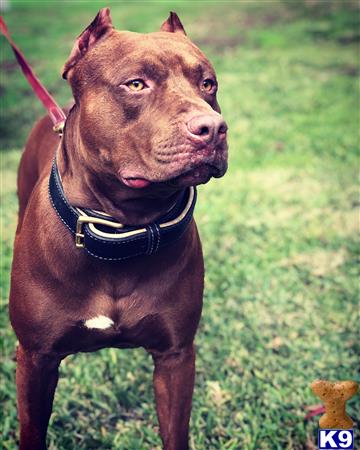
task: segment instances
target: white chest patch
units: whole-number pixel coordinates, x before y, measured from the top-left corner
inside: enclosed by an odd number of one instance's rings
[[[99,315],[91,319],[86,320],[84,324],[84,326],[90,329],[106,329],[112,326],[114,323],[112,319],[103,315]]]

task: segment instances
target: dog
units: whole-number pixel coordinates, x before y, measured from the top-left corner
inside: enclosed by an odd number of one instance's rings
[[[106,347],[126,348],[142,347],[152,355],[154,363],[153,381],[161,438],[165,450],[188,450],[188,437],[195,372],[194,339],[201,314],[204,279],[204,263],[199,235],[192,215],[196,199],[196,185],[224,175],[227,169],[227,128],[216,99],[217,83],[214,69],[201,51],[188,39],[178,16],[173,11],[158,32],[146,34],[114,30],[108,8],[100,10],[92,22],[77,39],[63,70],[63,76],[70,84],[75,102],[69,111],[61,141],[53,132],[49,118],[42,118],[33,128],[21,159],[18,176],[19,216],[15,239],[10,296],[10,319],[18,339],[16,381],[21,450],[46,450],[46,435],[61,360],[72,353],[93,351]]]

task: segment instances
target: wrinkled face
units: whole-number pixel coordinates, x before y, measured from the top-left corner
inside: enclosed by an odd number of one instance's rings
[[[201,51],[184,35],[178,33],[158,32],[145,35],[129,32],[120,32],[113,30],[107,38],[101,41],[85,55],[73,70],[70,81],[80,112],[80,130],[82,142],[92,157],[97,169],[117,177],[119,181],[132,188],[144,188],[155,183],[166,183],[177,187],[206,183],[210,178],[223,176],[227,167],[227,148],[226,135],[227,127],[220,113],[220,109],[216,99],[217,81],[213,68]]]

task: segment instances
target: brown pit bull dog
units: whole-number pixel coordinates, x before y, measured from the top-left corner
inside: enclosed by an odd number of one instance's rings
[[[223,176],[227,167],[226,127],[216,100],[217,82],[213,68],[201,51],[188,39],[177,15],[172,12],[158,33],[142,34],[114,30],[108,9],[103,9],[79,37],[64,68],[63,76],[70,82],[76,104],[69,111],[60,145],[48,118],[41,119],[32,131],[21,160],[18,179],[19,219],[15,242],[11,284],[10,312],[11,322],[19,340],[16,377],[21,450],[46,450],[46,434],[61,360],[70,354],[108,347],[142,347],[153,356],[155,369],[153,379],[160,430],[164,450],[188,450],[188,435],[195,371],[194,338],[202,310],[204,269],[201,245],[192,214],[196,198],[195,185],[206,183],[210,178]]]

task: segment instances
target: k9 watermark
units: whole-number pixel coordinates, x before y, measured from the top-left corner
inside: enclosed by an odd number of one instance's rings
[[[318,436],[318,450],[334,449],[338,450],[345,449],[354,449],[354,435],[352,429],[347,430],[325,429],[319,429]]]

